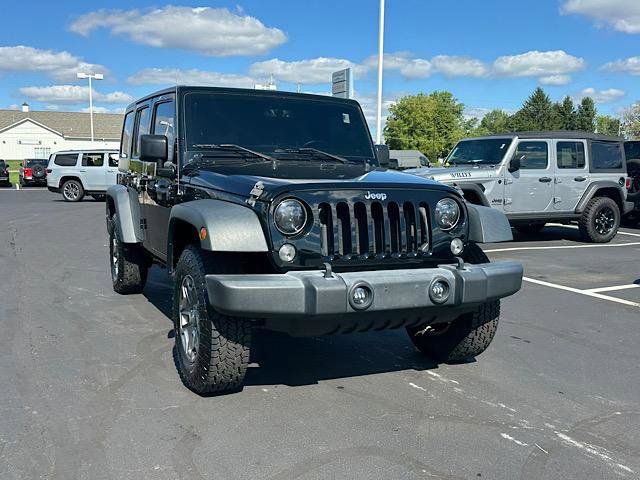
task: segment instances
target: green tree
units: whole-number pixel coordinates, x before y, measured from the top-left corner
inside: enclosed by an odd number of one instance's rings
[[[601,115],[596,117],[596,131],[601,134],[617,136],[620,132],[620,120],[608,115]]]
[[[578,107],[576,115],[576,129],[589,132],[594,132],[596,127],[595,123],[597,111],[596,110],[594,101],[589,97],[584,97]]]
[[[433,160],[442,157],[452,148],[456,141],[465,135],[463,113],[464,105],[456,100],[451,93],[446,91],[435,91],[429,94],[421,94],[406,96],[390,107],[390,111],[384,131],[385,140],[391,149],[417,149]]]
[[[566,96],[562,102],[555,103],[553,107],[554,113],[554,129],[565,130],[576,130],[577,114],[573,102],[569,96]]]
[[[511,118],[510,127],[514,130],[526,131],[537,130],[544,131],[554,129],[554,117],[553,104],[548,96],[541,87],[537,87],[524,103],[521,109],[514,114]]]
[[[623,131],[626,138],[631,139],[640,139],[640,102],[636,102],[636,103],[628,107],[623,113],[622,121],[623,125]]]
[[[510,130],[509,126],[510,116],[504,110],[498,109],[494,109],[486,114],[482,119],[476,133],[481,134],[491,134],[504,133]]]

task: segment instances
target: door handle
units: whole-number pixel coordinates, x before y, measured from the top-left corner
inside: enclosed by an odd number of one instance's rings
[[[582,182],[586,180],[587,178],[583,176],[576,176],[578,177],[574,177],[574,181],[578,182]]]
[[[85,169],[80,169],[77,171],[84,173],[86,173],[87,170]]]
[[[539,182],[546,183],[548,183],[552,181],[552,178],[548,177],[541,177],[540,179],[539,177]]]

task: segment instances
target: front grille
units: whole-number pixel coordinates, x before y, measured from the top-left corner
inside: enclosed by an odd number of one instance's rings
[[[427,203],[399,202],[390,201],[385,204],[377,201],[368,203],[357,202],[320,203],[314,213],[319,226],[322,255],[329,257],[359,256],[363,258],[406,255],[413,256],[428,252],[430,248],[430,236],[429,213]]]

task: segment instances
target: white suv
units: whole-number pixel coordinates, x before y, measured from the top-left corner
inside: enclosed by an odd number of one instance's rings
[[[47,169],[47,186],[50,191],[60,193],[66,201],[73,202],[81,201],[86,194],[90,195],[97,199],[102,199],[108,187],[117,183],[118,166],[119,154],[117,150],[97,150],[67,151],[61,151],[51,155]]]

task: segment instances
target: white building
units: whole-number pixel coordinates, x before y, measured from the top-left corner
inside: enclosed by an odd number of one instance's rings
[[[94,143],[91,142],[89,113],[76,112],[36,111],[30,111],[28,105],[24,104],[21,111],[15,110],[0,110],[0,159],[9,160],[22,160],[28,158],[48,158],[50,154],[61,150],[95,148],[102,148],[119,149],[123,115],[115,114],[94,113]]]

